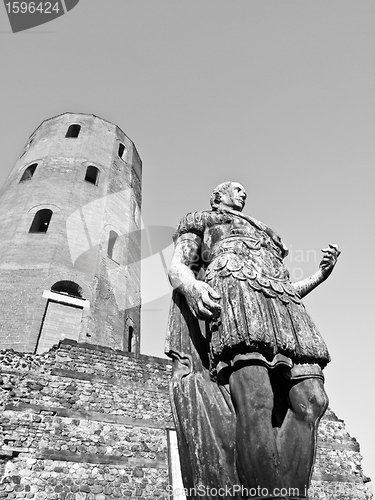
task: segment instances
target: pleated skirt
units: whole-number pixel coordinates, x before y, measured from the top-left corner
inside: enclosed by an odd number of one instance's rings
[[[327,347],[314,323],[301,302],[282,300],[276,293],[272,295],[258,286],[254,288],[255,281],[238,279],[232,274],[224,277],[218,274],[210,277],[209,283],[212,288],[220,293],[222,310],[219,318],[207,324],[207,335],[209,340],[211,365],[213,370],[218,363],[228,361],[238,354],[259,353],[270,360],[277,354],[285,355],[294,362],[301,363],[318,363],[322,368],[329,362],[330,358]]]

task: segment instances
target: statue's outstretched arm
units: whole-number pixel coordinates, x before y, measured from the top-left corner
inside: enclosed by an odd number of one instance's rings
[[[221,308],[217,301],[220,299],[220,295],[207,284],[202,281],[197,280],[191,268],[199,262],[199,256],[201,241],[200,237],[192,233],[182,234],[176,241],[171,266],[169,272],[169,279],[172,287],[184,295],[191,310],[196,317],[203,319],[211,319],[220,314]]]
[[[305,296],[318,286],[320,284],[328,278],[336,264],[338,258],[341,252],[339,248],[336,244],[329,244],[329,247],[325,249],[322,249],[323,257],[319,265],[318,271],[311,276],[305,279],[295,283],[293,283],[293,286],[297,291],[301,297],[301,298]]]

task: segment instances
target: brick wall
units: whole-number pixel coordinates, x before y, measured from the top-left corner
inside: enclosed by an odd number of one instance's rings
[[[121,349],[127,344],[125,325],[128,318],[132,318],[137,346],[135,350],[139,352],[140,313],[140,251],[141,161],[133,143],[117,126],[92,115],[65,113],[42,123],[34,133],[25,150],[18,160],[0,192],[0,287],[3,293],[0,298],[0,346],[33,353],[37,346],[46,306],[43,293],[56,283],[62,281],[71,281],[78,284],[84,299],[90,302],[79,335],[79,341]],[[35,214],[41,209],[47,209],[53,212],[47,232],[28,233]],[[110,258],[107,251],[110,231],[114,231],[119,235],[116,261]],[[88,166],[93,166],[99,170],[98,183],[86,182],[85,177]],[[78,138],[64,137],[71,123],[80,123],[81,129]],[[30,180],[19,182],[30,164],[38,164]],[[119,144],[123,144],[126,151],[121,159],[118,154]]]

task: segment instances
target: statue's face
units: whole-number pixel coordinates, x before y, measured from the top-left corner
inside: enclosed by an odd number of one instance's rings
[[[224,208],[228,208],[233,210],[242,211],[245,205],[245,201],[247,197],[247,193],[242,185],[236,182],[232,182],[225,191],[221,193],[220,206]]]

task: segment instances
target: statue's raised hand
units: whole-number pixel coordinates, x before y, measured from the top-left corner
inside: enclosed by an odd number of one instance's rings
[[[220,299],[220,295],[210,286],[202,281],[196,280],[184,293],[189,306],[194,315],[200,319],[212,319],[220,315],[221,307],[218,301]]]
[[[327,278],[331,273],[334,267],[341,252],[337,244],[329,244],[329,248],[322,249],[323,257],[319,265],[319,267],[324,277]]]

